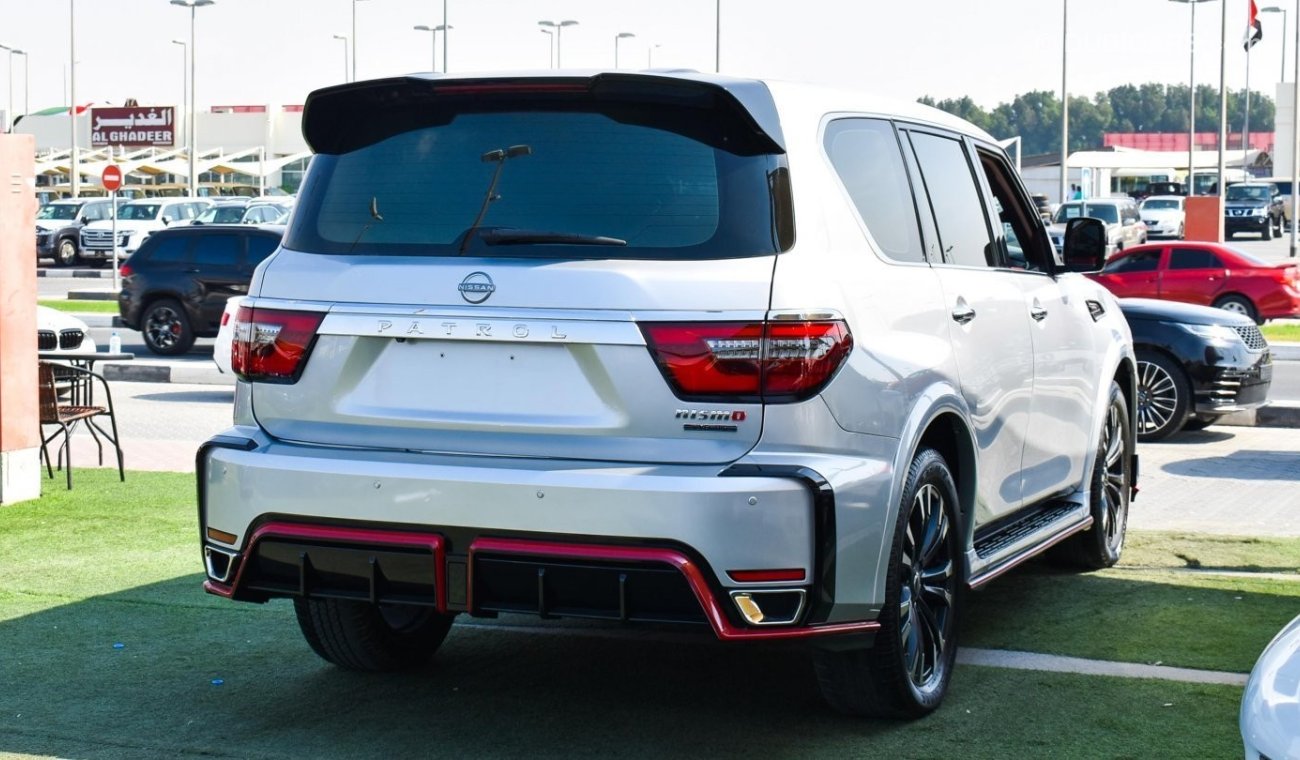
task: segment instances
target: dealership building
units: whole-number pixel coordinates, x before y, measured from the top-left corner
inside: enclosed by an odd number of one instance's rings
[[[301,133],[302,106],[237,105],[217,106],[197,114],[194,161],[202,195],[296,193],[311,155]],[[123,191],[130,196],[187,194],[190,156],[184,109],[171,106],[129,106],[123,107],[79,107],[76,114],[77,194],[104,194],[99,178],[107,164],[116,163],[124,174]],[[36,191],[57,196],[71,195],[73,166],[72,131],[68,109],[52,109],[22,117],[14,126],[13,133],[34,135],[36,146]]]

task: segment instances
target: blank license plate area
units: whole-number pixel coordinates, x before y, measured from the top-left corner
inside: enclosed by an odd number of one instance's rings
[[[354,390],[347,394],[337,410],[344,415],[487,425],[513,424],[598,425],[611,423],[613,413],[592,386],[589,376],[604,374],[595,371],[596,353],[592,346],[511,344],[484,342],[420,340],[401,342],[389,339]]]

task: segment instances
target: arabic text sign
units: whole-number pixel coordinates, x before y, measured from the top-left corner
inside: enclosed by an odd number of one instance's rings
[[[130,107],[126,108],[91,108],[91,147],[122,146],[133,147],[174,146],[175,140],[174,107]]]

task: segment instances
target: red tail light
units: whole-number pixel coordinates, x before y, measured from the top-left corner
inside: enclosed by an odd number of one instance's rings
[[[1274,277],[1276,281],[1282,284],[1289,284],[1293,287],[1300,287],[1300,271],[1294,266],[1287,266],[1285,267],[1278,267],[1274,269]]]
[[[124,278],[133,275],[133,270],[128,262],[123,262],[119,268],[119,272],[120,276]]]
[[[818,393],[834,374],[851,350],[852,337],[844,321],[815,321],[750,323],[713,322],[693,323],[646,323],[641,326],[653,357],[677,396],[685,400],[726,398],[737,401],[777,403],[802,400]]]
[[[321,312],[301,312],[241,306],[236,315],[232,339],[232,370],[241,380],[250,381],[292,384],[298,379],[315,339],[317,330],[325,315]]]

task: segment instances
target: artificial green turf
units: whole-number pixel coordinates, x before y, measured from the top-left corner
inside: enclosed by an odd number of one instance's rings
[[[80,300],[58,299],[42,299],[38,301],[39,305],[45,306],[62,312],[79,313],[109,313],[116,314],[120,311],[116,300]]]
[[[945,757],[1232,757],[1240,754],[1236,717],[1239,688],[959,666],[948,700],[936,715],[915,723],[869,722],[834,716],[820,702],[804,650],[699,640],[610,639],[572,631],[553,636],[473,628],[456,628],[429,671],[397,675],[353,675],[325,665],[304,644],[287,601],[259,605],[232,603],[202,593],[192,474],[130,472],[121,484],[112,470],[82,469],[71,493],[47,479],[43,499],[0,508],[0,754],[135,758],[203,754],[242,757],[696,755]],[[966,597],[962,644],[1243,671],[1284,621],[1300,610],[1300,583],[1197,575],[1163,569],[1131,569],[1074,575],[1035,565]],[[1263,557],[1265,570],[1287,564],[1300,541],[1260,548],[1216,540],[1133,534],[1129,561],[1171,564],[1174,549],[1207,563],[1240,568],[1242,553]]]

